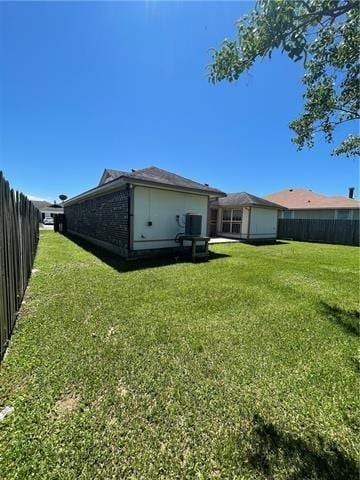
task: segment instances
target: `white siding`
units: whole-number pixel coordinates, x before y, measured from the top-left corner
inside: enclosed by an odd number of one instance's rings
[[[277,209],[267,208],[251,207],[250,228],[250,240],[263,239],[275,239],[277,236],[277,228],[278,214]]]
[[[250,215],[250,208],[248,207],[244,207],[243,210],[243,216],[241,232],[240,238],[245,240],[248,238],[248,234]]]
[[[184,227],[179,226],[176,219],[176,215],[180,215],[180,223],[185,226],[185,213],[194,213],[202,215],[202,236],[206,236],[207,230],[208,200],[208,196],[179,192],[148,187],[134,186],[134,193],[133,226],[133,249],[136,250],[173,247],[178,245],[175,241],[176,234],[184,232]],[[147,222],[153,222],[150,227]]]

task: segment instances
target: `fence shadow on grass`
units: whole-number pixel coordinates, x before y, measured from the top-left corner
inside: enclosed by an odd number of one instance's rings
[[[312,437],[312,446],[302,439],[296,438],[288,433],[282,432],[271,423],[266,423],[261,416],[255,415],[253,420],[254,426],[252,443],[254,450],[249,459],[251,466],[266,478],[274,478],[276,467],[286,464],[294,469],[286,478],[290,480],[316,479],[321,480],[349,480],[358,478],[358,470],[356,461],[344,454],[335,444],[326,442],[320,437]]]
[[[347,311],[336,306],[329,304],[325,302],[321,302],[321,309],[325,314],[327,318],[335,324],[342,328],[346,333],[352,336],[358,337],[360,333],[359,323],[360,319],[360,312],[356,310]]]
[[[128,272],[150,268],[154,268],[166,266],[183,263],[192,263],[190,258],[186,255],[163,257],[159,257],[151,259],[147,259],[125,260],[119,256],[93,244],[77,236],[66,234],[66,237],[83,249],[94,255],[102,261],[110,266],[119,272]],[[196,260],[195,264],[205,263],[209,261],[217,260],[229,257],[231,255],[215,253],[210,250],[208,259],[202,260]]]

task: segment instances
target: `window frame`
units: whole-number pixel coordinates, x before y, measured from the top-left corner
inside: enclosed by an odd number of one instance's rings
[[[227,209],[222,209],[221,226],[221,232],[227,234],[237,235],[241,236],[241,227],[243,215],[243,209],[241,208],[225,208]],[[239,212],[241,212],[241,219],[239,220],[235,220],[233,219],[234,215],[234,211]],[[224,212],[229,212],[230,210],[230,218],[224,220]],[[233,226],[239,226],[239,232],[233,231]],[[224,223],[229,226],[229,231],[224,231]],[[238,215],[235,216],[238,218]]]

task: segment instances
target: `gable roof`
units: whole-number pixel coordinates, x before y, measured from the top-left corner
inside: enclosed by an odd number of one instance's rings
[[[45,212],[44,211],[52,213],[63,213],[63,206],[57,203],[52,203],[48,202],[45,200],[31,200],[31,201],[39,211]]]
[[[293,189],[287,189],[265,196],[267,200],[276,202],[290,209],[322,209],[345,208],[360,208],[360,203],[359,201],[341,196],[328,196],[320,194],[304,188],[297,188]]]
[[[99,185],[102,185],[111,181],[121,176],[126,174],[128,172],[111,169],[105,168],[99,183]]]
[[[153,183],[177,187],[205,192],[210,194],[213,193],[224,195],[224,194],[221,190],[211,187],[206,184],[202,184],[168,171],[153,166],[145,168],[128,172],[110,169],[105,169],[100,182],[103,181],[100,185],[122,178],[123,178],[127,181],[131,180],[144,182],[147,183]],[[106,171],[105,179],[104,176]]]
[[[51,203],[44,200],[31,200],[31,203],[41,212],[59,213],[63,213],[63,206],[58,204]]]
[[[246,192],[240,192],[234,193],[227,194],[227,196],[223,198],[220,198],[210,204],[224,207],[242,207],[246,206],[263,207],[269,208],[284,209],[282,206]]]
[[[92,198],[96,196],[104,194],[107,192],[114,191],[121,187],[125,186],[126,184],[151,186],[160,188],[161,186],[176,190],[198,193],[216,197],[225,196],[225,193],[218,189],[211,187],[206,184],[202,184],[165,170],[153,166],[147,168],[126,172],[110,169],[105,169],[101,178],[98,186],[82,193],[65,201],[63,205],[68,206],[75,204],[87,198]]]
[[[33,200],[31,201],[38,210],[42,211],[46,210],[48,212],[61,213],[62,207],[63,209],[62,205],[58,204],[51,203],[47,201],[41,201]]]
[[[31,200],[31,201],[35,207],[39,209],[39,210],[48,207],[50,207],[51,203],[47,201],[33,200]]]

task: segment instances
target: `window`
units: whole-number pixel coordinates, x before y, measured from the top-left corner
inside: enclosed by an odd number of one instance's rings
[[[346,220],[350,219],[350,210],[348,209],[341,209],[337,210],[337,219],[342,220]]]
[[[292,217],[292,212],[288,210],[284,210],[286,211],[283,211],[283,217],[281,218],[287,219],[291,219]]]
[[[227,221],[231,221],[231,210],[227,209],[229,210],[223,210],[223,222]]]
[[[241,222],[242,218],[242,210],[232,210],[232,221],[235,222]]]
[[[231,233],[231,223],[229,222],[223,222],[222,231],[224,233]]]
[[[241,232],[241,223],[232,223],[232,233],[236,233],[240,234]]]
[[[224,233],[241,234],[242,209],[224,209],[222,215],[222,232]]]

